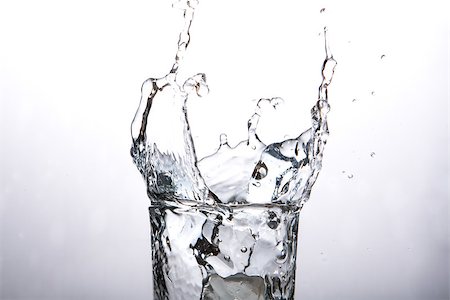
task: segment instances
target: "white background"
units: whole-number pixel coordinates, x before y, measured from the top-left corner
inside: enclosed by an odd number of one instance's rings
[[[192,29],[192,39],[180,77],[205,71],[211,90],[209,97],[188,103],[200,157],[216,148],[220,132],[227,132],[232,145],[245,137],[246,123],[257,98],[279,96],[285,99],[285,110],[277,127],[273,120],[260,125],[274,128],[263,138],[270,139],[291,130],[298,133],[309,127],[309,109],[316,99],[324,53],[322,27],[327,25],[332,52],[339,64],[328,93],[331,106],[329,117],[330,136],[325,153],[324,165],[309,202],[301,212],[299,252],[296,295],[298,299],[396,299],[441,300],[449,298],[448,165],[448,140],[449,34],[445,1],[305,1],[203,1],[199,5]],[[146,78],[164,76],[172,65],[182,15],[164,0],[128,1],[22,1],[0,2],[0,299],[152,299],[149,227],[145,187],[129,156],[130,139],[129,127],[140,97],[140,85]]]

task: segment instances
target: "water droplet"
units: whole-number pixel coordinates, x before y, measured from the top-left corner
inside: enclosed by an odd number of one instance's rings
[[[384,53],[383,56],[382,54],[380,58],[382,59],[386,58],[385,57]]]
[[[373,96],[375,96],[375,91],[372,91],[371,94]]]
[[[242,247],[241,250],[242,254],[243,253],[247,252],[247,248],[246,247]]]
[[[352,102],[356,102],[357,100],[355,97],[352,101]]]
[[[320,10],[320,14],[321,13],[325,12],[325,8],[323,8]]]
[[[353,174],[349,174],[347,177],[350,179],[351,179],[355,176]]]
[[[226,261],[230,261],[230,256],[226,255],[225,254],[224,258]]]
[[[373,159],[374,158],[376,154],[375,152],[371,152],[370,155]]]

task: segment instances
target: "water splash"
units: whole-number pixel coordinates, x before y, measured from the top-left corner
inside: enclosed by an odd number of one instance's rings
[[[180,1],[176,4],[182,8],[185,22],[180,34],[174,63],[169,73],[160,79],[150,78],[143,83],[141,90],[141,98],[139,106],[132,123],[131,130],[133,142],[131,153],[135,164],[145,179],[147,186],[147,193],[152,201],[161,197],[170,201],[193,201],[213,204],[216,200],[207,187],[196,165],[197,159],[188,121],[186,103],[190,95],[194,92],[199,96],[203,96],[208,93],[205,74],[199,73],[187,79],[181,86],[177,79],[178,70],[190,41],[190,36],[189,32],[194,13],[195,1]]]
[[[220,203],[274,203],[301,206],[307,201],[322,166],[323,153],[328,135],[327,115],[330,108],[328,101],[328,88],[331,82],[336,64],[330,50],[326,35],[328,30],[324,27],[325,51],[326,56],[322,68],[322,82],[319,87],[318,100],[311,110],[312,126],[296,138],[266,145],[258,138],[258,123],[265,110],[276,107],[284,101],[280,98],[260,99],[257,104],[255,112],[248,120],[248,138],[231,148],[225,135],[220,135],[220,144],[216,152],[198,161],[189,125],[189,121],[186,103],[192,95],[205,96],[209,92],[205,74],[200,73],[190,77],[180,84],[177,75],[190,40],[190,30],[197,2],[179,0],[176,5],[183,10],[184,24],[179,36],[178,45],[174,63],[168,74],[160,79],[149,78],[142,84],[140,104],[132,123],[132,133],[133,143],[131,152],[134,162],[146,181],[148,195],[153,202],[163,198],[169,201],[215,204]]]
[[[209,91],[205,74],[199,73],[180,81],[178,73],[190,41],[190,30],[197,1],[180,0],[174,5],[182,9],[185,22],[180,32],[174,63],[167,75],[161,78],[149,78],[142,85],[140,103],[131,126],[132,142],[131,153],[134,163],[146,181],[147,193],[151,201],[150,216],[152,230],[154,290],[156,299],[225,299],[292,299],[295,286],[295,267],[299,210],[308,199],[322,166],[324,148],[329,134],[327,117],[330,107],[328,103],[328,88],[332,80],[336,63],[331,53],[327,39],[327,31],[324,27],[325,58],[322,68],[322,81],[319,87],[318,98],[311,110],[311,127],[296,137],[267,145],[258,137],[258,123],[269,110],[276,109],[284,101],[278,97],[260,99],[247,123],[247,138],[234,146],[229,146],[227,134],[220,135],[217,151],[199,160],[197,156],[190,128],[186,103],[194,95],[201,97],[207,95]]]

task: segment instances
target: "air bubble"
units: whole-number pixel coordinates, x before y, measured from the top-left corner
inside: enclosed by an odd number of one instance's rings
[[[287,254],[285,249],[282,249],[279,255],[277,255],[277,262],[280,264],[285,263],[287,259]]]
[[[255,165],[254,171],[252,175],[253,178],[257,180],[260,180],[267,176],[268,171],[267,167],[265,163],[261,161],[260,160],[256,166]]]

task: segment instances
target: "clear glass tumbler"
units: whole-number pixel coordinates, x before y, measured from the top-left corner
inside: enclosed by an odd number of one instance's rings
[[[154,299],[193,299],[216,300],[237,299],[241,300],[294,299],[297,240],[299,214],[298,209],[284,205],[221,205],[216,207],[204,206],[193,207],[181,205],[155,205],[150,207],[154,292]]]

